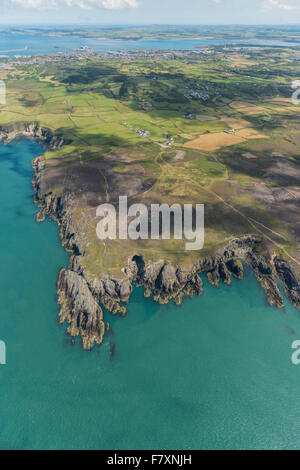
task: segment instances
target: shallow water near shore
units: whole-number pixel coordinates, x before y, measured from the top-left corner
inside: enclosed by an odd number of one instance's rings
[[[247,271],[245,281],[234,280],[231,287],[223,286],[218,290],[205,283],[203,297],[186,300],[181,307],[157,305],[144,297],[141,288],[134,292],[127,317],[123,319],[106,315],[112,326],[103,345],[90,352],[84,352],[78,339],[74,347],[65,332],[66,328],[58,323],[58,307],[56,299],[56,281],[59,268],[67,266],[68,256],[60,244],[56,223],[48,221],[39,225],[33,220],[36,209],[33,202],[31,159],[43,151],[39,144],[29,141],[0,146],[0,190],[1,212],[0,251],[0,339],[5,341],[7,349],[7,365],[0,366],[0,449],[241,449],[248,448],[291,449],[300,447],[300,413],[299,396],[300,368],[291,363],[291,343],[300,337],[300,313],[287,303],[285,309],[278,310],[267,305],[264,293],[257,283],[253,274]],[[112,358],[110,342],[116,345]]]

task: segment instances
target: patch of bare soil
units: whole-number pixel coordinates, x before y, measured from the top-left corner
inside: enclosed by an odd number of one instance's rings
[[[217,120],[218,118],[214,116],[200,114],[196,116],[197,120],[200,121],[204,121],[202,122],[208,121]]]

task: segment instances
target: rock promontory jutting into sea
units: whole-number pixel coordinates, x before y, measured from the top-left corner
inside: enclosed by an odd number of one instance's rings
[[[60,321],[69,323],[68,332],[72,337],[81,336],[84,349],[89,349],[103,341],[105,330],[102,307],[114,314],[125,315],[134,285],[145,287],[144,295],[161,304],[165,304],[172,300],[177,305],[181,304],[185,295],[189,297],[203,295],[203,284],[199,274],[205,273],[210,284],[219,287],[220,281],[230,285],[232,276],[238,279],[243,279],[243,261],[253,269],[260,284],[265,291],[270,304],[279,308],[283,307],[283,298],[278,288],[278,281],[283,283],[286,295],[295,307],[300,308],[300,285],[287,262],[270,251],[270,246],[262,237],[250,234],[239,238],[234,238],[222,249],[218,249],[214,256],[201,258],[201,251],[198,259],[188,270],[165,260],[149,261],[137,252],[132,254],[126,266],[122,266],[123,275],[118,278],[105,273],[100,277],[93,276],[85,266],[84,259],[86,247],[86,240],[78,224],[74,221],[72,192],[64,191],[61,197],[52,192],[45,192],[44,178],[47,170],[47,163],[42,156],[33,159],[34,176],[32,180],[35,192],[35,202],[39,204],[39,211],[35,219],[42,223],[47,215],[59,224],[62,243],[71,254],[69,268],[61,270],[57,283],[58,300],[61,306]],[[50,131],[42,128],[37,124],[26,124],[22,126],[1,129],[0,140],[7,143],[21,137],[31,138],[44,144],[52,151],[56,151],[64,145],[63,138],[52,135]],[[268,254],[261,255],[262,250]]]
[[[82,335],[83,348],[90,349],[95,343],[100,344],[104,336],[103,314],[99,304],[114,314],[125,315],[134,284],[145,288],[145,297],[152,296],[154,301],[164,304],[172,300],[178,305],[182,303],[184,296],[202,295],[203,291],[200,273],[206,273],[209,283],[219,288],[219,282],[231,284],[231,276],[243,279],[243,261],[255,271],[257,279],[266,292],[269,303],[279,308],[283,307],[283,299],[277,284],[279,280],[283,282],[286,295],[296,308],[300,308],[300,286],[287,262],[273,255],[261,256],[258,251],[264,243],[261,237],[251,235],[231,240],[223,250],[218,250],[215,256],[198,260],[189,271],[165,261],[148,262],[136,253],[128,261],[128,265],[123,268],[124,277],[118,279],[106,275],[98,279],[92,278],[81,263],[85,248],[80,233],[75,231],[68,205],[68,197],[58,199],[52,194],[41,194],[41,181],[45,165],[39,156],[33,161],[35,173],[33,181],[36,197],[40,207],[36,220],[43,221],[47,214],[59,223],[63,245],[72,252],[69,269],[63,269],[60,273],[57,285],[59,300],[61,307],[60,318],[62,322],[67,320],[70,325],[68,331],[73,336]]]

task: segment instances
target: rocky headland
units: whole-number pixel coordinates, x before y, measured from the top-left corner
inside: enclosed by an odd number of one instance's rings
[[[37,201],[41,207],[36,220],[43,221],[47,215],[56,220],[60,227],[60,234],[63,244],[72,253],[68,269],[62,269],[57,284],[58,295],[61,306],[60,320],[69,322],[69,333],[73,336],[81,335],[84,348],[88,349],[102,341],[104,334],[103,314],[100,306],[114,314],[126,315],[127,307],[134,285],[144,287],[144,295],[161,304],[165,304],[173,300],[176,305],[181,305],[185,295],[190,297],[203,295],[203,283],[199,274],[205,273],[210,284],[218,288],[220,283],[231,284],[232,277],[243,279],[244,263],[253,269],[260,284],[265,291],[270,304],[280,308],[284,305],[283,298],[278,287],[278,282],[282,282],[287,296],[295,307],[300,308],[300,285],[287,262],[272,255],[265,257],[260,255],[258,248],[264,241],[260,236],[252,235],[232,239],[224,249],[217,252],[215,256],[200,259],[187,271],[162,260],[150,263],[137,253],[132,256],[123,270],[124,275],[122,279],[116,279],[105,275],[100,279],[93,279],[83,267],[81,260],[84,255],[84,244],[79,234],[74,231],[71,214],[68,204],[68,195],[61,199],[52,194],[42,194],[40,184],[44,166],[42,159],[38,157],[33,162],[35,173],[33,181]]]
[[[300,285],[287,261],[280,258],[270,251],[262,256],[260,248],[265,242],[261,236],[251,234],[230,240],[227,245],[213,256],[200,258],[188,271],[163,260],[149,262],[138,253],[134,253],[123,268],[123,276],[119,279],[103,274],[102,278],[96,278],[89,273],[82,262],[85,252],[85,240],[74,224],[72,213],[72,195],[66,191],[61,196],[45,191],[43,180],[45,169],[45,162],[42,156],[33,159],[34,176],[32,181],[35,193],[35,202],[40,206],[36,219],[40,223],[48,216],[55,220],[59,226],[62,243],[71,254],[68,269],[61,269],[57,283],[58,300],[60,305],[60,321],[69,323],[68,332],[72,337],[81,336],[84,349],[91,349],[94,345],[102,343],[105,333],[105,325],[103,319],[103,308],[114,314],[125,315],[134,286],[144,286],[144,295],[163,305],[173,300],[176,305],[181,304],[185,296],[191,297],[203,294],[203,283],[199,274],[205,273],[210,284],[218,288],[220,283],[231,284],[232,277],[243,279],[244,264],[248,265],[255,272],[258,282],[265,291],[270,304],[280,308],[285,304],[277,283],[282,285],[288,298],[296,308],[300,308]],[[17,138],[26,137],[42,142],[49,150],[57,150],[64,144],[63,140],[52,135],[50,131],[40,128],[38,124],[23,124],[16,128],[0,128],[0,141],[8,143]]]

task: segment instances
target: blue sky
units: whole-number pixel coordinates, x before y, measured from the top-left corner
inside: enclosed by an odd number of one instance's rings
[[[147,23],[168,24],[300,24],[300,0],[0,0],[0,24],[71,24],[75,23],[84,24],[143,24]]]

